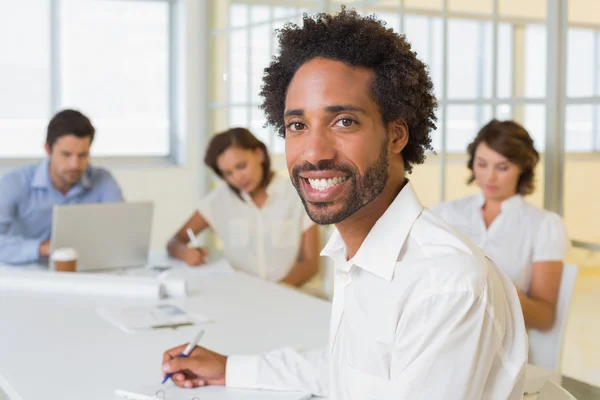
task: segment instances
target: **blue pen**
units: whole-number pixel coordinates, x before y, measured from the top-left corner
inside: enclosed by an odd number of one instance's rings
[[[198,343],[204,334],[204,330],[201,330],[196,336],[193,341],[190,342],[179,357],[184,358],[188,356],[192,351]],[[172,375],[172,373],[167,373],[169,374],[166,374],[162,382],[163,385]]]

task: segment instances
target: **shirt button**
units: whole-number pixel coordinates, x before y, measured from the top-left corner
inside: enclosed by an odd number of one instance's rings
[[[344,281],[344,282],[348,282],[350,278],[350,276],[348,272],[343,272],[342,277]]]

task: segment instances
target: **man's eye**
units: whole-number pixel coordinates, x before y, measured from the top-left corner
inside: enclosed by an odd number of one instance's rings
[[[347,118],[343,118],[339,120],[338,120],[335,125],[338,126],[346,127],[350,127],[354,125],[356,123],[354,120]]]
[[[287,129],[293,131],[299,131],[304,129],[305,127],[305,125],[303,123],[299,122],[293,122],[287,125]]]

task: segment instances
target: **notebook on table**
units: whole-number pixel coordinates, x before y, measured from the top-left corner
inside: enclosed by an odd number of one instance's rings
[[[309,399],[313,396],[305,393],[293,392],[235,389],[219,386],[209,386],[190,389],[180,388],[172,384],[163,386],[159,385],[142,387],[132,391],[126,390],[115,390],[115,400],[217,400],[304,400]]]

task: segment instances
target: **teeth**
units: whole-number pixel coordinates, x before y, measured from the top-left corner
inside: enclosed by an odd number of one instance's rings
[[[308,179],[309,183],[310,184],[312,188],[322,191],[330,188],[333,186],[340,184],[345,181],[348,177],[333,177],[335,178],[323,179]]]

